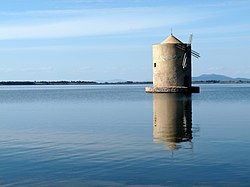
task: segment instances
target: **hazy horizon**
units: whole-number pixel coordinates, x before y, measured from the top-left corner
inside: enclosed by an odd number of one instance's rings
[[[84,81],[89,82],[93,81],[98,83],[111,82],[124,82],[128,81],[139,82],[151,82],[154,80],[140,80],[122,79],[116,78],[118,79],[108,79],[88,80],[0,80],[0,82],[20,82],[24,81],[33,82],[48,81],[46,82],[61,81],[73,81],[71,82],[78,81]],[[226,78],[235,79],[250,79],[247,77],[233,77],[220,74],[216,74],[210,73],[212,74],[203,74],[196,76],[192,76],[192,78],[197,78],[205,76],[211,77],[216,76],[221,76]],[[213,78],[210,79],[210,78],[206,80],[218,80]]]

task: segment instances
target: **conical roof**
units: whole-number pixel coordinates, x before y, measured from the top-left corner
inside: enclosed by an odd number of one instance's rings
[[[170,44],[183,43],[181,41],[174,36],[173,35],[172,33],[170,36],[160,43],[163,44]]]

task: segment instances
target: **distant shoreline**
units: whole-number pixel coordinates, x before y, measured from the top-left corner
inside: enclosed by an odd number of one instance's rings
[[[0,81],[0,86],[9,85],[111,85],[118,84],[116,85],[133,84],[152,84],[152,82],[148,81],[136,82],[138,81],[133,82],[135,81],[116,82],[104,82],[86,81],[2,81],[1,83]]]
[[[1,81],[0,84],[0,86],[10,85],[14,86],[15,85],[123,85],[142,84],[153,84],[153,82],[149,81],[133,81],[115,82],[104,82],[86,81]],[[194,81],[191,83],[196,84],[249,84],[250,82],[250,81],[234,80],[225,81],[215,80],[210,80],[206,81]]]

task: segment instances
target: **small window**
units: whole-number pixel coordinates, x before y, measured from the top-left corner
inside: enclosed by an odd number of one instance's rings
[[[156,67],[156,63],[154,63],[154,67]]]

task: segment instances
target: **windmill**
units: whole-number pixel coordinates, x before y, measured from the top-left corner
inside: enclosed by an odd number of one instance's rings
[[[199,53],[191,49],[192,35],[190,35],[188,43],[184,43],[173,35],[172,32],[169,36],[159,44],[155,44],[152,46],[153,52],[153,87],[146,87],[146,92],[151,93],[199,93],[199,87],[192,86],[192,66],[191,61],[192,55],[196,58],[200,57]]]
[[[193,34],[190,34],[188,42],[186,46],[185,46],[178,44],[177,43],[176,47],[184,51],[185,52],[183,57],[183,61],[182,63],[183,69],[187,67],[187,53],[190,52],[190,49],[191,51],[191,54],[192,56],[196,58],[199,58],[200,56],[201,55],[197,52],[193,50],[192,51],[191,48],[191,42],[192,44]]]

